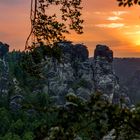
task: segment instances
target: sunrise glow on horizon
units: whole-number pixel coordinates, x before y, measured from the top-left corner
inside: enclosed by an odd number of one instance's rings
[[[140,57],[140,13],[139,15],[140,6],[135,6],[130,8],[118,7],[116,0],[107,0],[103,1],[95,0],[83,0],[82,4],[83,8],[82,12],[82,16],[84,20],[84,32],[81,36],[74,33],[66,37],[71,40],[75,43],[81,43],[85,44],[88,48],[91,56],[93,56],[93,52],[97,44],[104,44],[110,47],[114,52],[114,57]],[[30,31],[30,22],[29,18],[30,6],[30,0],[0,0],[0,41],[9,44],[11,50],[15,49],[16,50],[23,50],[24,48],[26,39]]]

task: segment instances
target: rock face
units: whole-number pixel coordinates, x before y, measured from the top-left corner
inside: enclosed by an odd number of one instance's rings
[[[6,54],[7,52],[8,54],[9,49],[9,45],[7,44],[3,44],[1,41],[0,44],[0,58],[3,58]]]
[[[63,43],[59,43],[59,45],[62,51],[62,59],[60,64],[57,60],[53,60],[52,58],[46,60],[48,61],[48,62],[44,69],[44,72],[43,72],[47,80],[46,81],[47,85],[46,83],[44,87],[44,92],[47,92],[52,96],[56,103],[63,104],[65,100],[65,95],[66,95],[71,92],[79,96],[84,99],[85,98],[89,98],[89,95],[94,91],[93,84],[94,86],[93,79],[92,63],[88,60],[88,52],[87,47],[81,44],[74,45],[70,42],[61,42]]]
[[[6,59],[6,57],[5,57],[9,50],[9,45],[5,44],[4,45],[1,41],[0,43],[0,91],[1,95],[7,95],[8,91],[9,79],[9,70],[8,63]]]
[[[119,79],[115,74],[113,68],[113,54],[112,50],[108,49],[110,48],[104,45],[97,45],[95,50],[94,57],[94,74],[95,90],[104,94],[105,98],[111,103],[116,104],[121,104],[124,108],[125,106],[129,107],[131,106],[131,102],[127,94],[127,89],[125,87],[121,86],[120,87]],[[121,99],[125,100],[124,101],[124,103],[120,103]]]
[[[124,94],[124,90],[121,90],[119,83],[119,79],[115,74],[113,70],[112,61],[113,63],[113,52],[107,46],[103,45],[97,45],[94,54],[94,59],[92,62],[88,57],[88,52],[87,47],[81,44],[74,45],[70,42],[63,42],[59,44],[61,49],[62,49],[62,61],[60,61],[64,63],[58,63],[57,60],[47,59],[48,63],[45,67],[44,70],[44,74],[46,77],[46,83],[44,87],[44,92],[48,93],[52,96],[56,103],[61,104],[65,103],[65,97],[68,93],[72,93],[78,96],[84,100],[85,100],[89,99],[90,95],[95,92],[97,91],[103,93],[104,97],[110,102],[112,103],[119,104],[122,97],[126,98],[127,101],[128,97]]]
[[[94,59],[95,63],[94,70],[94,75],[95,85],[96,91],[98,91],[105,94],[107,99],[111,102],[113,102],[113,100],[117,103],[119,100],[117,96],[116,98],[115,95],[119,96],[119,87],[118,78],[116,76],[113,71],[112,65],[113,57],[113,53],[107,46],[101,45],[97,45],[95,50]],[[115,99],[113,98],[115,97]]]
[[[25,91],[21,92],[20,84],[19,86],[18,83],[19,83],[18,80],[17,81],[15,77],[12,77],[11,72],[9,68],[9,61],[7,57],[9,50],[9,45],[5,44],[4,44],[0,42],[0,97],[3,98],[3,97],[8,99],[9,101],[8,100],[11,109],[16,111],[16,110],[20,109],[21,105],[20,105],[22,98],[23,100],[23,95],[21,94]]]
[[[102,57],[107,58],[105,59],[109,62],[112,62],[113,60],[113,51],[109,49],[110,48],[104,45],[97,45],[95,50],[94,53],[94,57],[95,61],[98,57],[100,57],[104,58]]]
[[[65,97],[67,94],[71,94],[79,96],[82,100],[89,100],[91,93],[99,92],[103,93],[104,97],[111,103],[120,104],[120,100],[123,96],[129,105],[130,101],[126,93],[125,88],[120,88],[119,81],[118,77],[114,73],[112,64],[113,60],[113,52],[107,46],[103,45],[97,45],[94,54],[94,60],[89,59],[89,54],[88,50],[86,46],[82,44],[78,44],[74,45],[70,42],[62,42],[57,44],[62,52],[62,56],[60,61],[54,58],[46,56],[44,57],[43,62],[45,61],[45,65],[42,69],[43,82],[38,83],[39,87],[34,87],[33,93],[39,92],[48,93],[56,104],[60,105],[65,104]],[[11,91],[8,88],[8,84],[10,83],[14,89],[14,94],[11,98],[11,104],[12,108],[20,108],[18,102],[22,101],[22,93],[27,92],[23,90],[25,89],[20,88],[20,79],[19,81],[20,75],[17,79],[16,76],[11,78],[11,82],[8,78],[9,71],[8,63],[3,55],[7,54],[8,49],[8,45],[0,43],[0,50],[1,54],[3,54],[0,60],[1,66],[0,72],[1,76],[0,81],[0,89],[1,93]]]
[[[6,60],[0,60],[0,72],[1,70],[0,75],[0,91],[1,95],[7,95],[8,91],[9,79],[9,74],[7,62],[4,61]]]

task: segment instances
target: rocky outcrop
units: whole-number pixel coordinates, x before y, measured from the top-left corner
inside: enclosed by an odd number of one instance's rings
[[[81,62],[86,61],[88,59],[89,55],[89,53],[86,46],[82,44],[78,44],[74,45],[71,43],[73,42],[67,41],[59,43],[58,44],[59,47],[62,51],[63,58],[65,55],[67,61],[69,57],[69,60],[71,61],[75,61],[76,59]],[[67,55],[68,57],[66,57]]]
[[[95,50],[94,53],[94,57],[95,61],[98,57],[100,57],[104,58],[102,57],[106,58],[107,61],[111,63],[112,61],[113,63],[113,51],[109,49],[110,48],[104,45],[97,45]]]
[[[46,78],[46,83],[43,89],[45,89],[42,91],[49,93],[55,101],[55,103],[62,104],[64,104],[65,100],[65,96],[70,93],[72,93],[78,96],[84,100],[85,100],[89,99],[90,95],[95,92],[99,92],[103,93],[104,98],[108,100],[109,102],[117,104],[120,104],[120,99],[125,97],[127,101],[128,100],[127,96],[124,94],[124,90],[121,90],[119,83],[119,78],[115,75],[112,64],[113,60],[113,52],[107,46],[103,45],[97,45],[95,51],[94,55],[94,59],[92,62],[88,57],[88,52],[87,47],[81,44],[74,45],[70,42],[61,42],[63,43],[59,43],[59,45],[62,51],[62,58],[61,63],[51,58],[47,59],[48,62],[44,69],[44,75]]]
[[[119,82],[119,78],[115,75],[113,67],[113,54],[112,50],[108,49],[110,48],[104,45],[97,45],[95,50],[94,57],[94,74],[95,90],[102,93],[105,97],[110,103],[119,104],[123,107],[129,107],[131,106],[131,102],[129,96],[128,98],[127,90],[125,87],[121,86]]]
[[[12,73],[9,68],[9,62],[8,55],[9,49],[9,45],[5,44],[4,44],[0,42],[0,97],[3,98],[7,98],[8,104],[9,104],[11,109],[16,111],[17,110],[21,108],[21,101],[22,101],[24,97],[23,96],[24,90],[23,92],[19,84],[19,81],[12,75],[10,74]]]
[[[91,93],[99,92],[103,93],[104,98],[110,102],[116,104],[120,104],[120,99],[124,97],[129,105],[130,101],[124,89],[126,88],[121,88],[119,82],[119,78],[115,75],[112,64],[113,60],[113,54],[112,50],[108,47],[104,45],[97,45],[94,54],[94,60],[89,59],[89,54],[88,50],[86,46],[82,44],[77,44],[75,45],[70,42],[59,42],[58,45],[62,52],[61,61],[53,57],[45,56],[42,61],[45,65],[41,68],[42,72],[41,74],[43,79],[36,85],[38,86],[31,89],[34,89],[33,93],[42,92],[49,94],[54,101],[54,103],[61,105],[65,103],[65,96],[68,94],[73,94],[80,97],[83,100],[89,100]],[[20,95],[25,91],[20,87],[20,83],[17,79],[21,77],[16,78],[16,76],[10,79],[16,79],[17,82],[8,79],[9,70],[8,72],[8,63],[5,59],[5,57],[2,57],[0,63],[1,61],[1,69],[0,88],[1,94],[3,91],[8,93],[8,84],[10,83],[13,85],[15,93],[11,99],[11,105],[15,108],[19,105],[15,103],[22,100]],[[6,48],[3,54],[5,54],[8,50],[8,45],[5,45]],[[1,48],[0,49],[4,47],[4,44],[0,43]],[[16,90],[20,88],[22,90]]]
[[[9,68],[8,63],[6,59],[6,54],[8,53],[9,49],[9,45],[5,44],[4,45],[1,41],[0,43],[0,92],[2,96],[6,96],[8,94],[9,84]]]
[[[7,65],[5,61],[4,60],[0,60],[0,92],[2,96],[3,96],[7,95],[8,91],[8,87],[9,77],[9,73]]]
[[[9,51],[9,45],[7,44],[3,44],[5,43],[0,42],[0,58],[3,58]]]
[[[55,101],[56,103],[63,104],[65,101],[65,95],[66,95],[71,92],[72,92],[82,98],[88,98],[88,97],[93,91],[94,90],[93,85],[93,76],[92,65],[90,61],[88,59],[88,52],[87,47],[81,44],[74,45],[70,42],[63,42],[58,44],[62,51],[62,58],[61,63],[59,62],[55,59],[55,60],[52,58],[47,58],[48,63],[47,64],[44,68],[43,72],[46,79],[46,83],[43,91],[49,93]]]
[[[113,53],[107,46],[103,45],[97,45],[95,50],[94,59],[95,63],[94,70],[94,78],[96,91],[98,91],[104,94],[107,99],[111,102],[113,102],[113,99],[117,104],[119,101],[119,94],[119,84],[118,79],[115,74],[114,74],[112,65],[113,59]],[[116,95],[118,96],[115,97],[115,96]],[[114,96],[115,98],[115,99],[114,100]]]

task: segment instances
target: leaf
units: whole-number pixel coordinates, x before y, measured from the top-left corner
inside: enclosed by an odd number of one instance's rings
[[[120,1],[119,6],[122,6],[123,4],[123,2],[121,2]]]
[[[134,0],[134,4],[137,4],[138,2],[138,0]]]

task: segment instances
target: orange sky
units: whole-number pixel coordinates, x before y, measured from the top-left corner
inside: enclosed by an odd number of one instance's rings
[[[73,34],[68,36],[73,42],[77,43],[84,43],[88,48],[90,52],[90,56],[93,56],[93,52],[96,44],[105,44],[111,47],[116,57],[140,57],[140,15],[139,13],[140,7],[136,6],[131,8],[118,7],[116,0],[83,0],[83,12],[82,10],[84,21],[85,19],[84,26],[84,34],[80,35]],[[25,44],[25,41],[29,33],[30,29],[29,13],[30,9],[30,0],[0,0],[0,41],[7,43],[10,45],[11,50],[16,49],[16,50],[23,49]]]

